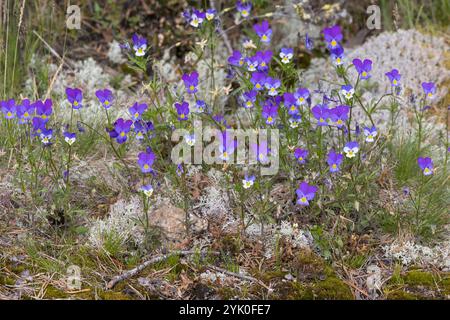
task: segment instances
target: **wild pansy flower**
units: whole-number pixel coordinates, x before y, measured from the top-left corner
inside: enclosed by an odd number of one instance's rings
[[[14,99],[10,99],[6,101],[1,101],[1,108],[4,115],[6,119],[11,119],[15,118],[17,110],[16,109],[16,104]]]
[[[368,73],[371,71],[372,67],[372,61],[369,59],[364,59],[364,61],[362,61],[359,59],[354,59],[353,61],[353,65],[354,65],[357,71],[361,78],[362,79],[368,79],[372,76]]]
[[[268,95],[271,96],[276,96],[278,93],[277,89],[281,86],[281,81],[278,79],[273,78],[271,77],[267,77],[265,82],[265,86],[268,91]]]
[[[182,77],[182,79],[186,88],[187,93],[193,94],[197,92],[199,90],[197,89],[198,83],[198,76],[199,76],[198,72],[194,71],[192,73],[188,74],[184,74]]]
[[[83,98],[81,89],[75,88],[68,88],[70,87],[66,88],[66,94],[68,101],[72,104],[72,108],[75,109],[80,109],[82,106],[82,98]]]
[[[195,134],[187,134],[185,135],[184,136],[184,140],[185,140],[187,145],[191,146],[191,147],[195,145],[196,140],[195,138]]]
[[[330,117],[337,127],[340,128],[344,125],[344,122],[348,119],[348,115],[350,110],[350,107],[345,105],[340,105],[330,110]]]
[[[255,72],[257,70],[259,63],[259,61],[256,55],[254,56],[248,57],[245,59],[247,66],[247,70],[251,72]]]
[[[297,100],[296,99],[292,93],[287,92],[283,94],[283,99],[284,105],[288,111],[288,114],[291,115],[298,114],[299,112],[299,111],[296,104]]]
[[[266,120],[266,124],[268,124],[270,125],[274,123],[276,118],[278,115],[278,106],[270,103],[267,104],[262,107],[262,117]]]
[[[364,129],[364,134],[366,137],[365,141],[368,142],[373,142],[375,137],[377,136],[377,130],[375,126],[370,127],[372,128],[366,127]]]
[[[346,144],[343,149],[343,150],[348,158],[353,158],[357,154],[359,150],[359,146],[358,142],[354,141],[353,141],[346,143]]]
[[[398,70],[397,69],[393,69],[389,72],[385,73],[385,74],[389,79],[391,83],[392,84],[390,85],[395,87],[400,85],[400,82],[401,76]]]
[[[230,160],[230,156],[234,158],[234,152],[237,146],[237,141],[234,140],[233,135],[229,135],[227,131],[225,129],[220,137],[221,141],[219,148],[220,153],[219,158],[224,161],[228,161]]]
[[[207,9],[206,13],[205,14],[207,20],[209,21],[213,20],[216,14],[216,10],[214,9]]]
[[[301,117],[300,114],[296,114],[292,115],[289,119],[289,124],[291,128],[297,128],[301,121]]]
[[[140,187],[140,191],[144,193],[145,196],[150,197],[153,193],[153,188],[151,184],[146,184],[148,185],[144,185]]]
[[[327,43],[329,48],[331,49],[335,48],[340,45],[339,44],[341,40],[342,42],[343,37],[340,26],[336,25],[331,27],[325,28],[322,32],[324,36],[324,38]]]
[[[297,160],[299,164],[305,164],[306,162],[307,157],[309,153],[309,151],[305,149],[297,148],[296,148],[294,152],[294,155]]]
[[[344,51],[343,47],[339,46],[336,47],[330,50],[330,56],[334,65],[339,66],[343,64],[344,62]]]
[[[121,118],[119,118],[114,124],[114,129],[111,131],[109,131],[110,137],[116,139],[117,143],[121,144],[127,141],[127,134],[130,130],[133,123],[133,121],[129,120],[125,120]]]
[[[194,9],[190,17],[190,25],[196,28],[198,28],[202,23],[206,17],[205,13],[196,9]]]
[[[40,136],[41,142],[45,145],[49,145],[51,144],[51,140],[53,136],[53,131],[54,130],[50,129],[43,128],[42,131],[39,136]]]
[[[352,86],[350,85],[343,85],[341,88],[341,94],[348,100],[352,99],[352,98],[354,94],[354,90]]]
[[[433,162],[431,158],[429,157],[419,157],[417,160],[418,164],[424,175],[429,175],[433,174]]]
[[[242,1],[238,0],[236,4],[237,11],[241,14],[242,17],[247,18],[250,14],[252,6],[252,4],[250,0],[244,0]]]
[[[306,182],[301,182],[303,183],[300,183],[299,187],[296,191],[297,197],[297,204],[304,206],[308,206],[309,205],[309,201],[313,200],[318,189],[316,186],[310,185]]]
[[[280,53],[279,55],[283,64],[286,64],[290,62],[293,57],[293,48],[282,48]]]
[[[153,171],[152,166],[154,162],[155,158],[155,155],[151,149],[149,149],[144,152],[139,153],[137,162],[141,169],[142,173],[149,173]]]
[[[207,107],[206,103],[204,102],[206,101],[200,100],[196,100],[195,108],[195,112],[200,113],[202,113],[206,111]]]
[[[436,88],[435,83],[431,82],[423,82],[422,85],[423,90],[427,98],[432,99],[433,99],[434,95],[436,92]]]
[[[264,89],[266,78],[266,74],[262,72],[257,72],[253,73],[250,80],[253,85],[255,90],[259,91]]]
[[[262,140],[258,142],[260,143],[251,144],[251,149],[252,153],[256,156],[257,161],[261,163],[261,164],[265,164],[268,162],[270,149],[269,148],[266,140]]]
[[[40,100],[37,100],[34,104],[35,111],[37,116],[39,116],[46,122],[48,121],[53,111],[52,104],[52,100],[50,99],[46,99],[44,102]]]
[[[240,67],[243,66],[244,62],[244,59],[240,51],[238,50],[234,50],[232,54],[228,59],[228,63],[234,66]]]
[[[177,110],[178,116],[178,120],[183,121],[188,120],[188,116],[190,111],[189,108],[189,103],[185,101],[184,101],[180,103],[175,103],[175,107]]]
[[[63,134],[65,142],[70,146],[74,144],[76,140],[76,133],[73,133],[65,131]]]
[[[298,88],[296,92],[295,91],[294,96],[296,100],[296,105],[299,106],[303,105],[307,103],[307,99],[309,98],[310,94],[309,90],[306,88]]]
[[[330,172],[334,172],[332,173],[339,171],[340,166],[343,160],[343,156],[344,155],[335,153],[334,150],[331,150],[328,154],[327,158],[327,162],[329,166]]]
[[[32,127],[34,136],[40,136],[40,135],[43,131],[45,129],[46,123],[42,118],[38,117],[34,117],[32,120]]]
[[[245,175],[244,179],[242,181],[243,187],[244,189],[248,189],[253,186],[255,180],[255,176],[253,175],[251,176]]]
[[[95,93],[98,99],[105,109],[109,109],[110,108],[114,98],[113,99],[112,91],[108,89],[107,89],[100,90],[102,89],[98,90]]]
[[[255,57],[258,62],[258,66],[257,66],[259,71],[266,71],[269,69],[269,65],[273,55],[272,51],[268,50],[266,51],[260,51],[256,52]]]
[[[147,42],[146,38],[140,36],[136,34],[135,33],[132,37],[133,45],[133,50],[135,51],[135,55],[139,57],[145,55],[145,52],[147,48]]]
[[[251,91],[245,92],[243,93],[242,98],[244,105],[245,108],[253,108],[255,104],[257,96],[257,91],[253,90],[249,90]]]
[[[328,125],[328,120],[330,115],[330,111],[326,105],[315,105],[311,110],[311,111],[313,115],[318,121],[317,125],[320,126],[324,126]]]
[[[24,124],[28,122],[31,118],[35,111],[34,106],[35,105],[31,104],[29,99],[24,99],[21,104],[17,106],[16,111],[17,116],[19,120],[18,123],[20,124]]]
[[[313,42],[309,36],[307,32],[305,35],[305,46],[308,51],[311,51],[313,48]]]
[[[272,33],[272,29],[270,29],[270,26],[267,20],[263,20],[260,24],[255,24],[253,27],[253,28],[256,33],[260,38],[261,42],[265,43],[269,43],[271,39]]]
[[[152,122],[151,121],[145,122],[141,120],[139,121],[135,121],[133,127],[136,137],[137,140],[143,140],[149,131],[154,130],[154,127]]]
[[[132,107],[129,108],[129,112],[131,116],[133,121],[141,120],[142,116],[142,114],[146,111],[148,107],[146,103],[139,104],[136,102],[135,102]]]

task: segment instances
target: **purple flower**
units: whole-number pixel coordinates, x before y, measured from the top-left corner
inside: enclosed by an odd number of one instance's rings
[[[127,139],[127,134],[130,130],[133,122],[130,120],[125,120],[121,118],[119,118],[114,124],[114,132],[110,132],[110,136],[113,138],[116,138],[117,143],[121,144],[125,142]]]
[[[139,57],[145,55],[145,52],[147,48],[147,42],[146,38],[140,36],[136,34],[135,33],[132,37],[133,45],[133,50],[135,51],[135,55]]]
[[[327,43],[329,48],[332,49],[338,46],[339,46],[340,41],[342,41],[343,37],[340,26],[336,25],[331,27],[325,28],[322,32]]]
[[[370,127],[372,128],[366,127],[364,129],[364,134],[366,137],[365,141],[368,142],[373,142],[375,137],[377,136],[377,130],[375,126]]]
[[[288,111],[288,114],[291,115],[298,114],[299,112],[299,111],[296,104],[297,102],[296,98],[295,98],[294,94],[287,92],[283,94],[283,97],[284,105]]]
[[[17,111],[16,108],[15,100],[13,99],[8,99],[10,100],[0,102],[2,111],[6,119],[11,119],[15,118],[16,112]]]
[[[330,116],[330,111],[326,105],[317,105],[311,109],[311,111],[313,115],[318,121],[317,125],[320,126],[324,126],[328,125],[328,122],[327,122]]]
[[[155,158],[155,154],[150,150],[145,151],[147,152],[143,152],[139,153],[137,162],[141,169],[142,173],[149,173],[153,171],[152,166],[154,162]]]
[[[264,89],[266,78],[266,74],[262,72],[257,72],[253,73],[250,80],[253,85],[255,90],[259,91]]]
[[[95,93],[98,99],[102,104],[105,109],[109,109],[114,98],[113,99],[112,91],[108,89],[105,89],[101,90],[97,90],[96,93]]]
[[[153,188],[151,184],[146,184],[148,185],[144,185],[140,187],[140,191],[144,193],[145,196],[150,197],[153,193]]]
[[[251,144],[250,146],[252,154],[256,156],[257,161],[261,163],[261,164],[265,164],[268,162],[269,158],[268,158],[270,150],[269,148],[266,140],[260,140],[259,143]]]
[[[72,105],[73,109],[80,109],[82,106],[82,98],[83,98],[81,89],[75,88],[68,88],[70,87],[66,88],[66,95],[68,100]]]
[[[305,35],[305,46],[308,51],[311,51],[313,48],[313,42],[309,36],[307,32]]]
[[[306,104],[307,100],[310,96],[310,93],[308,89],[306,88],[298,88],[296,92],[295,91],[294,96],[296,100],[296,105],[299,106]]]
[[[249,15],[252,8],[252,4],[250,0],[244,1],[246,0],[242,1],[238,0],[236,4],[237,11],[243,16],[241,17],[247,18]]]
[[[306,163],[306,159],[309,153],[309,151],[305,149],[297,148],[296,148],[294,152],[294,155],[298,162],[298,163],[302,164]]]
[[[189,108],[189,103],[185,101],[184,101],[180,103],[175,103],[175,107],[177,110],[178,116],[178,120],[183,121],[188,120]]]
[[[391,83],[391,86],[399,86],[400,84],[401,75],[397,69],[393,69],[389,72],[385,73],[385,74],[389,79]]]
[[[358,142],[354,141],[353,141],[346,143],[346,144],[343,149],[343,150],[348,158],[353,158],[359,150],[359,146]]]
[[[136,135],[136,139],[139,140],[143,140],[149,131],[154,130],[154,127],[152,122],[151,121],[145,122],[141,120],[134,122],[134,128],[133,128]]]
[[[369,79],[370,77],[369,71],[370,72],[372,68],[372,62],[370,59],[366,59],[363,61],[362,61],[359,59],[354,59],[353,61],[353,65],[354,65],[357,71],[361,78],[362,79]]]
[[[29,99],[24,99],[20,105],[18,105],[16,110],[17,116],[19,120],[18,124],[24,124],[28,122],[31,118],[35,111],[34,106],[35,105],[31,104]]]
[[[343,160],[343,156],[344,155],[335,153],[334,150],[331,150],[328,155],[327,158],[327,162],[330,168],[330,172],[334,172],[332,173],[339,171],[340,166]]]
[[[341,88],[341,94],[348,100],[352,99],[353,95],[354,95],[354,90],[352,86],[350,85],[343,85]]]
[[[281,62],[285,64],[289,63],[293,57],[293,54],[294,52],[292,48],[282,48],[280,53],[279,55],[281,59]]]
[[[251,72],[255,72],[257,70],[259,63],[258,57],[255,55],[256,56],[248,57],[245,59],[247,66],[247,70]]]
[[[46,123],[42,118],[38,117],[34,117],[32,120],[32,124],[33,134],[35,136],[40,136],[40,135],[43,131],[45,129]]]
[[[220,153],[219,158],[224,161],[228,161],[230,160],[230,156],[234,158],[234,152],[237,146],[237,141],[235,141],[233,135],[230,135],[225,129],[220,137],[221,141],[219,148]]]
[[[200,26],[206,17],[205,13],[196,9],[194,9],[190,17],[190,25],[196,28]]]
[[[262,107],[262,117],[266,120],[266,124],[268,124],[270,125],[274,123],[276,118],[278,115],[278,106],[270,103],[267,104]]]
[[[133,106],[129,108],[129,111],[131,115],[133,121],[141,120],[142,116],[142,114],[146,111],[148,107],[146,103],[138,104],[136,101]]]
[[[74,142],[75,144],[76,138],[76,133],[73,133],[65,131],[63,134],[64,138],[64,139],[69,146],[71,146]]]
[[[297,128],[299,124],[301,121],[301,115],[299,114],[296,114],[292,115],[289,119],[289,124],[291,128]]]
[[[243,186],[244,189],[248,189],[253,185],[255,180],[255,176],[253,175],[251,176],[245,175],[244,179],[242,180]]]
[[[269,43],[271,39],[272,33],[272,29],[271,31],[270,26],[267,20],[263,20],[261,24],[255,24],[253,27],[253,28],[256,33],[260,38],[260,40],[264,43]]]
[[[51,144],[51,140],[53,136],[53,131],[54,130],[50,129],[43,128],[39,136],[41,140],[41,142],[45,145],[49,145]]]
[[[300,187],[296,190],[297,198],[297,204],[304,206],[308,206],[310,201],[314,199],[316,193],[318,188],[316,186],[310,185],[306,182],[302,182],[299,186]]]
[[[255,57],[258,63],[258,70],[261,71],[266,71],[269,69],[269,65],[273,55],[272,51],[268,50],[266,51],[260,51],[256,52]]]
[[[234,66],[240,67],[243,66],[244,62],[244,60],[240,51],[238,50],[234,50],[232,55],[228,58],[228,63]]]
[[[429,157],[419,157],[417,160],[418,164],[424,175],[429,175],[433,174],[433,162],[431,158]]]
[[[268,91],[268,95],[271,96],[276,96],[278,93],[277,89],[280,87],[281,83],[279,79],[276,79],[271,77],[267,77],[265,82],[265,86]]]
[[[213,20],[216,14],[217,13],[215,9],[207,9],[206,13],[205,15],[207,20],[209,21]]]
[[[243,93],[242,98],[244,105],[245,108],[253,108],[255,104],[257,95],[257,91],[253,90],[246,92]]]
[[[433,99],[434,95],[436,92],[436,88],[435,83],[431,82],[423,82],[422,85],[423,90],[427,98],[432,99]]]
[[[182,79],[186,88],[187,93],[193,94],[197,92],[199,90],[197,89],[198,83],[198,76],[199,76],[198,72],[195,71],[189,74],[184,74],[182,77]]]
[[[196,103],[195,108],[196,106],[195,112],[202,113],[206,111],[207,107],[206,103],[204,102],[206,101],[201,100],[197,100]]]
[[[52,105],[52,101],[51,99],[47,99],[43,102],[40,100],[38,100],[33,104],[36,112],[36,115],[41,117],[45,122],[48,122],[49,119],[48,119],[51,115],[53,111]]]
[[[330,50],[330,56],[334,65],[338,66],[343,64],[344,55],[344,51],[343,47],[339,46],[338,46]]]
[[[350,107],[345,105],[340,105],[330,110],[330,116],[331,120],[335,123],[338,128],[341,128],[344,124],[344,122],[348,119],[348,115],[350,110]]]

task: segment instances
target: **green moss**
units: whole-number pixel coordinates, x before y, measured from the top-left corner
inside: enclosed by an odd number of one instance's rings
[[[131,297],[127,295],[122,292],[114,291],[98,291],[97,293],[99,298],[100,298],[103,300],[131,300]]]
[[[44,299],[65,299],[69,298],[69,295],[62,290],[59,289],[53,286],[49,285],[46,289],[45,292]]]
[[[417,295],[409,292],[404,291],[400,289],[399,290],[395,290],[387,292],[385,292],[386,298],[389,300],[419,300],[420,298],[421,297]]]
[[[417,270],[413,270],[411,271],[410,271],[405,275],[403,279],[405,284],[410,285],[416,286],[420,285],[423,286],[434,286],[436,282],[435,281],[435,276],[431,273]]]

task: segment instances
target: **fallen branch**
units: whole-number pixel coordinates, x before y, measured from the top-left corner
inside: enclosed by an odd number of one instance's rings
[[[138,266],[115,277],[108,282],[106,289],[111,289],[118,283],[124,280],[132,277],[138,274],[147,267],[151,265],[165,260],[169,257],[174,255],[178,255],[182,257],[193,254],[199,253],[199,250],[190,250],[186,251],[177,251],[152,257],[152,258],[144,262]],[[214,254],[216,253],[211,253]]]
[[[215,271],[219,272],[244,280],[256,283],[270,291],[272,289],[265,284],[265,283],[260,280],[250,276],[245,275],[238,273],[232,272],[222,268],[210,265],[208,265],[208,268]]]

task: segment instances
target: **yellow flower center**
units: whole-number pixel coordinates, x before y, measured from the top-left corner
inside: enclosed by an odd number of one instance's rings
[[[336,163],[335,165],[334,163],[332,166],[333,169],[336,169],[337,167]]]
[[[367,76],[367,72],[365,71],[363,71],[362,74],[363,77],[366,77]]]
[[[243,10],[242,13],[242,14],[245,18],[248,14],[248,11],[247,10]]]
[[[105,100],[104,105],[108,106],[110,103],[108,100]]]
[[[137,111],[134,115],[135,118],[138,118],[140,115]]]
[[[148,164],[145,164],[144,167],[145,170],[148,170],[150,168]]]
[[[393,81],[394,86],[395,85],[397,84],[397,80],[395,78]]]
[[[331,46],[333,47],[337,45],[337,42],[334,40],[331,41]]]
[[[272,122],[273,120],[273,119],[270,115],[267,119],[268,122]]]
[[[125,135],[125,132],[121,132],[120,135],[122,137],[126,136]]]
[[[189,91],[194,91],[195,87],[196,86],[190,85],[189,89],[191,90]]]
[[[74,101],[73,105],[76,106],[78,106],[78,101]]]
[[[180,115],[180,118],[183,119],[185,118],[185,114],[184,113]]]
[[[24,117],[29,117],[29,113],[27,112],[25,112],[24,115]]]
[[[424,169],[424,174],[429,174],[431,171],[428,167]]]
[[[262,41],[267,41],[268,39],[267,35],[264,34],[262,37]]]
[[[261,86],[258,82],[255,86],[257,89],[261,88]]]
[[[12,113],[10,111],[7,113],[7,117],[12,117]]]
[[[299,200],[303,203],[307,202],[307,201],[306,197],[303,197]]]

